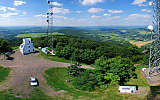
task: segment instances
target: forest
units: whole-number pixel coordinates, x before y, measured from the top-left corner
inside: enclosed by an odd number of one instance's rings
[[[136,70],[135,64],[140,64],[144,65],[148,64],[148,60],[149,56],[148,50],[144,53],[142,48],[138,48],[137,46],[126,43],[123,44],[119,42],[115,41],[109,41],[101,42],[85,39],[80,38],[75,36],[67,35],[56,35],[52,36],[48,36],[31,38],[33,43],[36,48],[41,47],[48,47],[53,48],[56,52],[56,56],[69,60],[79,62],[68,67],[68,74],[70,78],[69,80],[72,81],[73,86],[76,88],[83,90],[87,90],[89,91],[93,90],[97,87],[104,87],[110,85],[120,84],[124,84],[130,80],[132,78],[136,78],[135,70]],[[0,40],[0,53],[4,53],[10,51],[12,51],[11,47],[18,46],[22,43],[22,38],[15,38],[11,40],[1,39]],[[80,67],[81,63],[91,65],[95,65],[94,70],[85,69],[81,69]]]
[[[84,39],[78,38],[78,37],[63,35],[65,36],[58,35],[56,36],[54,36],[53,39],[46,37],[41,37],[32,39],[35,46],[36,47],[46,47],[46,46],[55,48],[56,52],[56,54],[58,57],[62,57],[66,59],[70,59],[80,62],[88,64],[94,64],[95,60],[101,57],[102,56],[108,58],[120,57],[124,58],[128,58],[132,60],[132,61],[136,63],[139,62],[146,64],[147,64],[148,60],[147,59],[148,56],[147,53],[143,54],[143,49],[141,49],[133,45],[129,44],[122,44],[118,42],[109,42],[111,41],[104,42],[100,42]]]
[[[49,47],[53,47],[56,52],[56,54],[58,57],[67,59],[72,60],[77,62],[79,62],[68,67],[68,74],[71,78],[69,79],[75,87],[82,90],[86,90],[90,91],[95,89],[95,87],[104,87],[110,85],[120,84],[124,84],[130,80],[130,78],[135,78],[137,77],[135,73],[136,68],[135,64],[140,64],[144,65],[149,63],[148,62],[149,55],[148,51],[144,53],[142,49],[130,44],[122,44],[118,42],[109,42],[111,41],[105,42],[99,42],[90,40],[82,39],[77,37],[64,35],[57,35],[52,38],[50,37],[43,37],[35,38],[34,37],[33,42],[36,47],[44,47],[48,46]],[[96,69],[92,70],[87,69],[87,70],[80,68],[80,63],[90,64],[88,65],[94,64]]]

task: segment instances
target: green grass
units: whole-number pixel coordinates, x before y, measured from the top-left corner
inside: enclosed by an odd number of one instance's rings
[[[71,63],[71,60],[67,60],[64,58],[59,58],[61,57],[47,55],[44,53],[40,51],[40,56],[45,57],[43,58],[48,59],[52,61],[62,62],[67,63]],[[73,63],[74,63],[74,62],[73,61]]]
[[[68,60],[64,58],[56,57],[58,56],[47,55],[44,53],[40,51],[40,56],[41,56],[46,59],[48,59],[52,61],[62,62],[66,63],[76,63],[78,61],[73,61],[71,62],[71,60]],[[84,63],[83,63],[79,63],[82,65],[88,65]],[[94,66],[94,64],[91,64],[91,66]]]
[[[23,97],[19,96],[21,97],[15,97],[20,95],[17,95],[15,96],[13,92],[11,91],[1,91],[0,94],[0,100],[59,100],[57,98],[53,99],[53,98],[47,96],[43,93],[41,91],[39,88],[35,88],[32,94],[27,97]]]
[[[126,85],[136,85],[144,87],[150,87],[150,86],[147,82],[146,80],[139,69],[136,69],[137,79],[133,79],[133,77],[128,83],[127,81]]]
[[[12,50],[15,50],[19,49],[19,46],[15,46],[17,47],[11,47]]]
[[[142,100],[145,98],[142,96],[138,96],[135,94],[120,94],[118,90],[118,86],[111,86],[107,88],[102,89],[98,88],[94,91],[91,92],[78,90],[73,87],[71,83],[67,83],[66,80],[68,79],[67,76],[67,72],[66,68],[51,68],[47,70],[46,70],[44,75],[46,79],[48,84],[55,90],[57,91],[61,90],[65,90],[66,92],[62,98],[60,98],[66,100],[64,99],[81,100]]]
[[[30,37],[34,38],[35,37],[42,37],[47,36],[47,33],[30,33],[28,34],[19,34],[15,37],[25,38],[26,37]],[[62,33],[55,32],[50,35],[65,35]]]
[[[66,80],[68,79],[67,72],[66,68],[51,68],[47,70],[46,69],[44,76],[46,79],[48,84],[56,91],[64,90],[67,92],[62,95],[64,96],[56,96],[56,95],[52,97],[46,96],[38,87],[34,89],[34,90],[31,95],[30,95],[26,97],[17,97],[15,96],[20,96],[19,94],[15,95],[12,90],[4,91],[0,91],[0,100],[144,100],[144,97],[142,96],[138,96],[135,94],[120,94],[117,89],[118,89],[118,86],[111,86],[107,88],[100,89],[98,88],[94,91],[91,92],[78,90],[73,87],[71,83],[67,83]],[[140,83],[138,84],[142,84],[144,83]],[[141,78],[138,79],[141,80]]]
[[[10,71],[10,68],[5,68],[0,66],[0,82],[4,81],[7,77]],[[1,100],[1,99],[0,98],[0,100]]]
[[[143,30],[137,31],[140,32],[138,33],[144,35],[145,34],[149,34],[151,33]]]

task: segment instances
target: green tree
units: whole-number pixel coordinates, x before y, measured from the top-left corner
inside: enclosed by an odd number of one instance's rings
[[[111,85],[116,85],[120,79],[120,77],[119,76],[112,73],[106,73],[104,77],[104,79],[108,81]]]
[[[85,64],[90,64],[94,63],[94,62],[96,58],[96,52],[93,50],[89,49],[85,49],[83,53],[81,55],[82,62],[87,63]]]
[[[120,83],[118,84],[122,84],[128,81],[129,81],[130,78],[135,76],[135,68],[132,62],[129,58],[123,58],[119,57],[108,59],[107,59],[103,57],[99,58],[101,59],[96,60],[96,66],[97,80],[98,80],[100,85],[106,84],[115,83],[115,79],[116,80]],[[111,77],[112,74],[113,80],[112,77],[110,81],[109,82],[108,77]]]
[[[69,59],[71,56],[73,52],[74,48],[73,48],[68,45],[64,47],[60,52],[61,56],[62,56],[66,59]]]
[[[9,42],[5,39],[0,39],[0,53],[3,53],[12,51],[12,50],[9,46]]]

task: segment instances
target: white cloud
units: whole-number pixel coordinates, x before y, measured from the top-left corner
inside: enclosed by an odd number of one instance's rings
[[[128,15],[128,17],[123,19],[124,21],[123,20],[124,24],[126,24],[131,26],[135,25],[133,26],[138,25],[140,26],[141,25],[145,25],[147,24],[145,23],[150,24],[152,23],[152,19],[151,15],[147,14],[142,14],[134,13],[136,14],[132,14]]]
[[[148,6],[142,3],[144,3],[148,0],[134,0],[132,3],[132,5],[136,5],[143,6]]]
[[[148,12],[148,13],[152,11],[148,9],[143,9],[140,11],[144,12]]]
[[[90,13],[95,13],[104,11],[104,9],[100,8],[91,8],[87,11]]]
[[[63,16],[55,16],[53,17],[58,18],[67,19],[67,17]]]
[[[143,18],[147,19],[151,17],[149,14],[130,14],[130,16],[129,14],[127,18],[124,19],[128,21],[129,20],[134,20],[132,19],[136,20],[145,19]]]
[[[0,11],[6,12],[7,11],[7,7],[0,7]]]
[[[109,13],[123,13],[123,10],[108,10]]]
[[[109,22],[109,21],[113,22],[114,21],[118,23],[119,20],[117,19],[120,19],[120,16],[114,16],[110,17],[104,17],[106,18],[102,19],[102,22]]]
[[[41,14],[37,14],[39,15],[35,15],[35,17],[47,17],[47,15]]]
[[[14,3],[15,6],[18,6],[26,4],[27,3],[23,1],[15,0]]]
[[[64,13],[62,14],[70,13],[70,10],[69,9],[59,8],[55,7],[51,9],[50,8],[49,12],[58,13]]]
[[[110,14],[106,14],[106,13],[102,16],[112,16]]]
[[[100,18],[101,16],[92,15],[91,18]]]
[[[83,11],[74,11],[79,14],[80,13]]]
[[[150,18],[150,15],[148,14],[132,14],[127,17],[135,17],[133,18],[137,17],[148,18]]]
[[[3,13],[5,14],[0,14],[0,17],[8,17],[18,15],[18,13]]]
[[[4,7],[0,7],[0,11],[7,12],[7,10],[14,11],[16,11],[16,8],[8,7],[2,6]]]
[[[95,4],[104,2],[104,0],[80,0],[81,4],[84,5],[95,5]]]
[[[8,7],[8,10],[15,11],[16,11],[16,8]]]
[[[51,2],[52,5],[57,6],[63,6],[63,4],[56,2]]]
[[[140,4],[137,6],[143,7],[147,6],[147,4]]]

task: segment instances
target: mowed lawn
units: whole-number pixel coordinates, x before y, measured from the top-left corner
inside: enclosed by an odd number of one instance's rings
[[[10,68],[5,68],[1,66],[0,67],[0,82],[4,81],[7,77],[10,71]]]
[[[68,76],[67,75],[67,69],[65,68],[51,68],[47,70],[46,70],[44,75],[46,79],[48,84],[55,90],[57,91],[64,90],[63,96],[58,96],[54,97],[57,99],[57,98],[61,100],[144,100],[145,97],[143,95],[141,96],[137,94],[120,94],[118,90],[118,85],[116,86],[110,86],[107,88],[100,89],[98,88],[94,91],[91,92],[87,91],[83,91],[76,89],[72,86],[71,82],[66,82]],[[135,81],[131,80],[132,83]],[[141,81],[141,78],[140,79]]]
[[[27,96],[28,97],[23,97],[18,94],[15,95],[12,90],[4,91],[0,91],[0,100],[59,100],[57,99],[52,99],[52,98],[47,96],[42,92],[41,91],[39,88],[35,88],[31,95]]]

